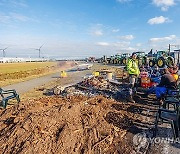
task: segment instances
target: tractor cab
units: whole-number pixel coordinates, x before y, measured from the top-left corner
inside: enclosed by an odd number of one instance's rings
[[[168,56],[168,52],[166,51],[157,51],[157,58],[162,57],[167,57]]]
[[[142,58],[146,56],[145,52],[141,52],[139,51],[140,52],[135,52],[138,58]]]
[[[130,56],[130,54],[129,53],[125,53],[121,55],[121,58],[126,58]]]

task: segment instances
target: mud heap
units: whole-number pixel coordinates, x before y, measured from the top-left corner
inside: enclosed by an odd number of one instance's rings
[[[121,153],[128,154],[133,152],[132,139],[133,134],[131,130],[134,129],[133,120],[136,117],[134,112],[128,112],[122,107],[128,108],[129,106],[111,99],[108,99],[102,96],[98,96],[90,98],[80,95],[76,96],[71,96],[67,98],[58,96],[44,97],[38,100],[32,100],[25,102],[21,102],[19,106],[14,106],[4,110],[0,110],[0,153],[49,153],[68,153],[87,153],[91,154],[110,153]]]
[[[55,87],[54,92],[54,94],[59,95],[68,96],[79,95],[83,95],[89,97],[95,96],[102,95],[105,97],[110,98],[116,95],[116,94],[122,87],[118,85],[114,84],[103,77],[101,76],[97,77],[91,77],[87,78],[81,82],[75,85],[71,86],[65,88],[60,86],[59,87]]]

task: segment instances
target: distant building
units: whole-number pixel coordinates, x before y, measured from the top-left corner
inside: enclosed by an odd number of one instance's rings
[[[41,58],[19,58],[15,57],[17,58],[9,57],[0,57],[0,63],[13,63],[28,62],[36,62],[49,61],[49,59]]]

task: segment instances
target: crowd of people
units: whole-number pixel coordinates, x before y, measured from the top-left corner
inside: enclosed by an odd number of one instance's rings
[[[170,66],[160,69],[156,66],[153,67],[153,68],[146,66],[148,67],[144,67],[142,64],[141,68],[139,68],[138,61],[136,53],[132,53],[132,55],[128,60],[127,65],[127,69],[129,76],[129,81],[130,85],[129,90],[129,96],[128,101],[131,102],[135,103],[134,99],[133,98],[134,93],[136,93],[136,89],[138,81],[142,82],[141,81],[141,79],[145,76],[147,77],[152,84],[149,84],[149,86],[147,92],[143,95],[147,96],[150,94],[155,93],[156,95],[157,100],[159,100],[160,104],[164,95],[172,90],[178,89],[177,88],[177,83],[179,76],[178,77],[178,72],[179,68],[175,65]]]

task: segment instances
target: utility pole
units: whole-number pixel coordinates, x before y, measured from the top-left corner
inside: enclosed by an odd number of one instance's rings
[[[169,50],[168,55],[170,55],[170,45],[171,47],[170,43],[169,45],[168,52]]]

